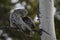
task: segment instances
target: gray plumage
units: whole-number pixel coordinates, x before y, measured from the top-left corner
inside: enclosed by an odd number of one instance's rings
[[[27,11],[23,9],[17,9],[19,10],[14,10],[14,12],[10,14],[10,26],[13,27],[19,28],[20,30],[24,30],[25,31],[27,29],[32,32],[31,26],[30,28],[29,25],[28,25],[24,22],[22,18],[23,18],[27,16]]]

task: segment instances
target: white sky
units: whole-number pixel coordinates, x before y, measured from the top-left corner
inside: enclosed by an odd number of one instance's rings
[[[9,37],[5,40],[11,40],[13,39]]]
[[[11,3],[15,3],[19,1],[20,0],[11,0]]]

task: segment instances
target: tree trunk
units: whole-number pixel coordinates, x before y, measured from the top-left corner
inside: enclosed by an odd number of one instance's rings
[[[40,18],[39,19],[40,20],[40,25],[39,25],[40,29],[42,29],[45,30],[47,33],[46,33],[42,31],[41,40],[56,40],[56,35],[55,35],[55,27],[54,27],[54,10],[53,10],[53,7],[54,7],[54,1],[53,0],[39,0],[39,11],[40,13],[39,13]],[[49,33],[48,35],[47,33]],[[49,35],[50,34],[50,35]]]

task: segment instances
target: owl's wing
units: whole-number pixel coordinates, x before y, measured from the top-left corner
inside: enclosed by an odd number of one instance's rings
[[[35,27],[34,21],[29,17],[27,16],[23,18],[23,21],[32,28],[36,28]]]

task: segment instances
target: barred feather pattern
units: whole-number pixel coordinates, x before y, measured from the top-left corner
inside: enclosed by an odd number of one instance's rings
[[[10,26],[13,27],[20,28],[18,29],[22,30],[26,31],[27,28],[29,31],[32,31],[31,27],[29,27],[29,25],[25,22],[24,22],[22,18],[24,18],[27,14],[24,10],[20,9],[22,10],[16,10],[12,13],[10,15]],[[31,24],[30,23],[30,25],[31,25]]]

